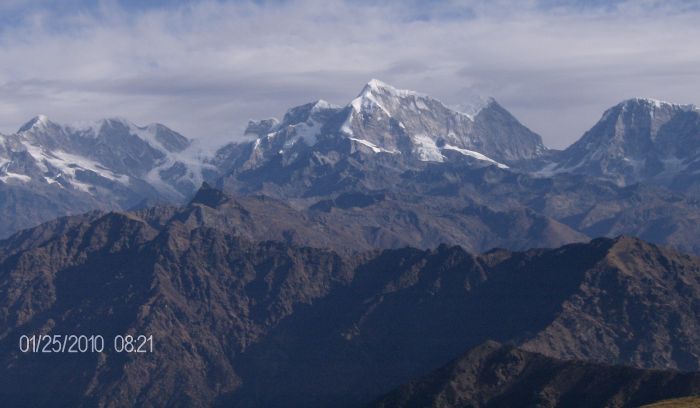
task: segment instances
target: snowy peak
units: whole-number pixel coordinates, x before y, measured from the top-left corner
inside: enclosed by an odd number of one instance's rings
[[[635,121],[640,122],[650,121],[663,122],[668,121],[671,116],[681,112],[692,112],[697,110],[696,106],[691,104],[678,104],[650,98],[643,98],[638,97],[629,99],[623,101],[605,111],[602,117],[601,121],[610,120],[611,118],[628,117]],[[654,131],[659,129],[653,129]]]
[[[419,110],[429,110],[431,107],[441,109],[449,109],[440,102],[423,94],[411,90],[399,89],[377,79],[372,79],[366,84],[358,95],[349,105],[356,113],[367,112],[372,113],[378,110],[389,117],[401,114],[401,110],[409,110],[414,114]]]
[[[692,104],[678,104],[664,101],[656,99],[648,98],[635,97],[621,102],[616,106],[624,108],[635,107],[639,106],[644,107],[651,109],[671,109],[685,111],[691,111],[697,108]]]
[[[16,134],[3,138],[0,144],[0,182],[30,183],[87,193],[95,197],[115,194],[126,200],[143,193],[173,200],[180,200],[195,191],[202,181],[202,171],[205,166],[192,148],[192,141],[161,124],[139,126],[123,118],[108,118],[93,122],[70,125],[64,125],[51,122],[46,116],[40,115],[23,125]]]
[[[568,149],[598,150],[607,146],[616,145],[618,152],[622,150],[639,148],[641,144],[653,144],[662,128],[681,114],[685,113],[696,114],[698,109],[692,104],[683,105],[647,98],[633,98],[621,102],[605,111],[600,121],[577,142]]]
[[[372,90],[376,91],[383,90],[395,91],[397,89],[392,86],[391,86],[384,82],[375,78],[373,78],[365,85],[361,94]]]
[[[282,121],[278,126],[281,127],[307,122],[317,119],[322,120],[335,113],[342,108],[321,99],[317,101],[291,108],[285,114]]]
[[[417,92],[411,90],[399,89],[380,80],[376,79],[371,79],[363,88],[358,97],[366,96],[370,94],[379,94],[388,95],[401,98],[412,96],[426,97],[426,95],[420,94]]]
[[[31,119],[19,128],[18,133],[34,130],[45,129],[56,125],[52,122],[51,122],[47,116],[42,114],[39,114]]]
[[[698,113],[696,106],[691,104],[678,104],[647,98],[633,98],[621,102],[605,111],[601,119],[579,142],[586,140],[587,149],[598,148],[608,143],[627,143],[654,142],[662,128],[670,122],[677,119],[679,115],[687,113],[694,115]],[[597,143],[591,143],[594,136],[598,138]]]
[[[684,172],[691,173],[700,161],[700,111],[692,104],[678,104],[647,98],[633,98],[621,102],[606,111],[600,120],[575,143],[565,150],[555,165],[549,167],[556,172],[578,172],[608,179],[620,185],[625,185],[645,180],[670,179]]]
[[[244,135],[249,136],[255,136],[260,137],[265,136],[272,131],[278,126],[280,122],[277,118],[267,118],[269,119],[257,120],[249,120],[248,124],[244,132]]]
[[[312,126],[314,121],[325,121],[331,116],[339,111],[341,107],[330,103],[322,99],[317,101],[301,105],[291,108],[285,113],[281,122],[276,118],[271,118],[260,120],[250,120],[244,132],[244,135],[262,137],[274,136],[273,134],[287,127],[304,124]]]
[[[258,148],[263,147],[277,154],[287,151],[300,142],[308,146],[314,146],[319,140],[319,136],[329,131],[324,131],[337,115],[342,108],[323,100],[313,102],[291,108],[284,115],[282,121],[273,118],[259,121],[250,121],[244,134],[258,136],[255,145],[255,154],[259,153]]]
[[[444,162],[447,158],[441,146],[450,145],[460,148],[470,149],[474,148],[465,137],[472,127],[472,118],[450,109],[439,101],[414,91],[399,89],[373,78],[367,83],[357,97],[348,104],[347,114],[340,131],[360,146],[370,147],[368,151],[400,153],[404,156],[422,161]]]
[[[249,122],[244,134],[258,137],[251,144],[250,157],[243,160],[249,165],[281,156],[285,162],[294,158],[298,145],[314,149],[321,141],[324,149],[334,148],[342,150],[350,146],[349,154],[359,152],[372,155],[381,153],[398,155],[409,160],[441,162],[452,160],[475,160],[480,163],[505,168],[509,164],[541,155],[545,150],[540,137],[529,130],[521,124],[492,98],[479,98],[476,102],[469,104],[469,114],[448,107],[438,100],[418,92],[397,88],[379,80],[373,79],[364,85],[358,96],[343,107],[337,106],[321,100],[292,108],[287,111],[281,121],[270,119]],[[242,151],[229,146],[221,149],[217,157],[225,156],[225,151]]]
[[[146,143],[152,148],[167,153],[180,152],[186,149],[192,144],[191,140],[163,125],[158,123],[154,123],[144,126],[139,126],[124,118],[118,117],[112,117],[99,120],[94,122],[69,125],[63,127],[67,133],[73,133],[83,137],[97,139],[107,144],[121,144],[126,143],[124,139],[131,139],[136,138]]]
[[[469,157],[484,157],[505,167],[504,163],[513,163],[539,156],[546,151],[540,137],[521,124],[491,97],[472,97],[472,101],[459,109],[450,108],[438,100],[426,95],[413,91],[399,89],[377,80],[372,80],[366,85],[358,98],[352,102],[353,112],[357,112],[362,121],[356,121],[354,126],[347,125],[355,138],[359,132],[357,128],[372,123],[372,118],[376,119],[374,123],[375,129],[388,124],[398,129],[398,133],[407,137],[412,155],[423,161],[443,161],[448,159],[445,150],[456,152],[473,152]],[[383,145],[381,140],[365,139],[381,147],[391,150],[407,144],[399,140],[396,146]],[[350,122],[354,119],[351,112]]]
[[[314,103],[312,108],[312,112],[318,112],[328,110],[336,110],[340,108],[340,107],[322,99],[320,99]]]
[[[473,95],[468,100],[463,103],[449,107],[452,109],[463,114],[468,116],[472,118],[476,117],[481,111],[488,108],[492,105],[497,103],[494,97],[485,97],[477,95]]]
[[[371,79],[364,87],[356,99],[350,105],[357,107],[364,99],[376,103],[380,101],[401,100],[401,102],[408,105],[413,104],[420,108],[426,108],[426,105],[432,105],[441,109],[448,110],[456,114],[462,114],[472,119],[483,109],[496,102],[494,98],[489,96],[471,95],[465,103],[454,106],[447,106],[440,101],[425,94],[411,90],[397,88],[377,79]],[[380,106],[386,111],[390,113],[388,108],[394,103],[389,102]]]

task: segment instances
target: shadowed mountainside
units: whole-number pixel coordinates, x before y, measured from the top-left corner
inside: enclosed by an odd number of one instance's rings
[[[94,213],[53,221],[0,242],[0,391],[5,403],[47,406],[57,401],[74,406],[164,405],[309,406],[358,406],[442,365],[466,350],[489,339],[512,343],[559,358],[580,358],[639,367],[692,370],[700,369],[700,328],[697,324],[700,260],[629,237],[522,252],[495,250],[475,256],[459,247],[443,245],[429,251],[409,248],[363,252],[311,248],[311,236],[337,243],[334,229],[323,234],[322,225],[301,221],[310,231],[291,236],[284,231],[295,228],[295,217],[283,216],[290,226],[257,222],[289,207],[264,206],[270,213],[247,210],[247,206],[213,189],[203,191],[184,209],[164,207],[125,213]],[[101,334],[108,339],[121,333],[154,335],[154,353],[44,354],[20,353],[16,346],[22,334]],[[260,236],[280,237],[281,241],[259,241]],[[39,383],[43,386],[27,394],[27,386]]]
[[[583,408],[588,407],[613,408],[634,407],[661,399],[700,393],[700,373],[680,373],[672,371],[634,369],[629,367],[605,365],[573,360],[560,360],[493,342],[488,342],[476,347],[438,370],[400,387],[368,406],[379,408],[407,408],[411,407],[436,408],[460,407],[489,408],[522,406]]]

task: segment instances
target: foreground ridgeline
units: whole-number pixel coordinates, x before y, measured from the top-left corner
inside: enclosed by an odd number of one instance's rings
[[[675,396],[686,396],[700,393],[700,373],[681,373],[669,371],[636,369],[628,367],[605,365],[573,360],[560,360],[493,342],[486,342],[432,373],[398,388],[370,406],[378,408],[419,407],[515,407],[524,406],[585,408],[590,407],[637,407],[648,402]],[[663,405],[656,408],[693,407],[698,405]],[[694,403],[698,404],[698,399],[693,398]]]
[[[546,406],[564,406],[581,394],[615,406],[631,406],[698,392],[698,375],[673,372],[700,370],[700,327],[697,322],[700,293],[700,260],[629,237],[596,240],[549,249],[514,252],[496,249],[476,256],[459,247],[443,245],[433,249],[350,250],[341,228],[299,216],[289,207],[264,196],[235,200],[214,188],[203,188],[185,208],[155,207],[124,213],[93,213],[55,220],[0,242],[0,396],[5,405],[64,406],[315,406],[358,407],[375,401],[380,406],[440,406],[445,395],[456,401],[482,401],[483,406],[502,406],[531,383],[529,398]],[[489,340],[515,345],[517,349],[486,343],[458,360],[454,359]],[[456,394],[448,390],[455,382],[466,385]],[[561,359],[585,360],[589,363],[563,363]],[[610,367],[605,364],[621,364],[635,368]],[[605,387],[592,385],[609,378]]]

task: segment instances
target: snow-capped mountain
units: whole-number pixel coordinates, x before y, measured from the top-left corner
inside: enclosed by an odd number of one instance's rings
[[[467,158],[482,165],[495,165],[504,169],[513,163],[538,157],[546,151],[540,137],[521,124],[494,100],[490,98],[469,113],[453,110],[437,100],[417,92],[397,89],[378,80],[370,80],[357,97],[345,106],[336,106],[322,100],[290,109],[281,120],[271,119],[249,122],[246,134],[255,138],[247,147],[230,145],[219,151],[216,161],[220,163],[229,162],[245,163],[242,167],[250,167],[279,156],[288,164],[296,158],[300,149],[312,147],[317,150],[328,149],[331,144],[336,151],[396,155],[407,161],[438,162]]]
[[[49,120],[46,116],[40,115],[27,122],[13,135],[0,135],[0,188],[4,199],[0,201],[0,213],[8,216],[3,218],[3,236],[15,229],[28,226],[62,215],[94,209],[126,209],[145,200],[178,203],[187,199],[201,184],[209,169],[192,141],[159,123],[142,127],[122,119],[108,119],[76,125],[62,125]]]
[[[695,211],[683,198],[666,197],[666,190],[649,185],[635,193],[645,199],[644,220],[636,219],[638,208],[626,201],[630,191],[597,179],[613,180],[621,186],[637,182],[662,183],[676,188],[689,197],[700,192],[700,111],[692,105],[678,105],[645,99],[630,99],[610,109],[582,139],[563,152],[545,149],[539,136],[527,129],[493,99],[485,99],[457,110],[418,92],[397,89],[375,79],[367,83],[356,97],[341,107],[321,100],[289,109],[282,118],[251,121],[244,134],[251,140],[227,144],[212,157],[201,154],[194,142],[162,125],[138,126],[124,119],[108,119],[86,124],[62,125],[38,115],[13,134],[0,136],[0,237],[59,216],[99,209],[125,209],[151,202],[181,203],[189,199],[204,180],[232,194],[261,194],[281,200],[296,209],[331,216],[370,241],[396,243],[406,234],[416,234],[421,243],[434,243],[460,235],[465,227],[480,231],[478,236],[506,237],[511,227],[500,229],[504,214],[516,214],[521,225],[548,225],[540,235],[528,230],[522,237],[547,236],[553,243],[568,242],[583,233],[595,235],[637,231],[654,217],[678,227],[677,221],[665,221],[667,213],[681,214],[688,226],[676,235],[679,241],[694,233]],[[387,232],[380,229],[387,219],[398,219],[406,229]],[[575,173],[547,180],[541,178],[562,173]],[[599,210],[588,213],[600,201],[604,201]],[[452,218],[466,217],[462,225]],[[528,172],[537,169],[534,179]]]
[[[564,151],[555,163],[551,163],[540,173],[544,175],[561,172],[580,173],[611,180],[621,186],[643,181],[661,182],[665,184],[683,183],[683,179],[697,178],[700,171],[700,110],[693,105],[682,105],[642,98],[634,98],[622,102],[606,111],[598,123],[585,133],[582,138]]]
[[[49,120],[46,116],[40,115],[27,122],[16,134],[0,137],[0,180],[6,183],[39,183],[99,195],[101,190],[115,187],[136,192],[151,188],[155,194],[172,200],[183,199],[198,187],[203,180],[199,158],[192,156],[192,141],[159,123],[141,127],[122,119],[107,119],[92,123],[76,125],[60,125]]]

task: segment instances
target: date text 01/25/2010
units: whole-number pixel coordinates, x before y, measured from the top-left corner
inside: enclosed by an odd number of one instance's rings
[[[111,342],[106,341],[103,335],[83,335],[41,334],[39,335],[22,335],[19,339],[19,350],[23,353],[99,353],[106,352],[127,353],[152,353],[154,349],[153,344],[153,335],[117,335],[113,337]]]

